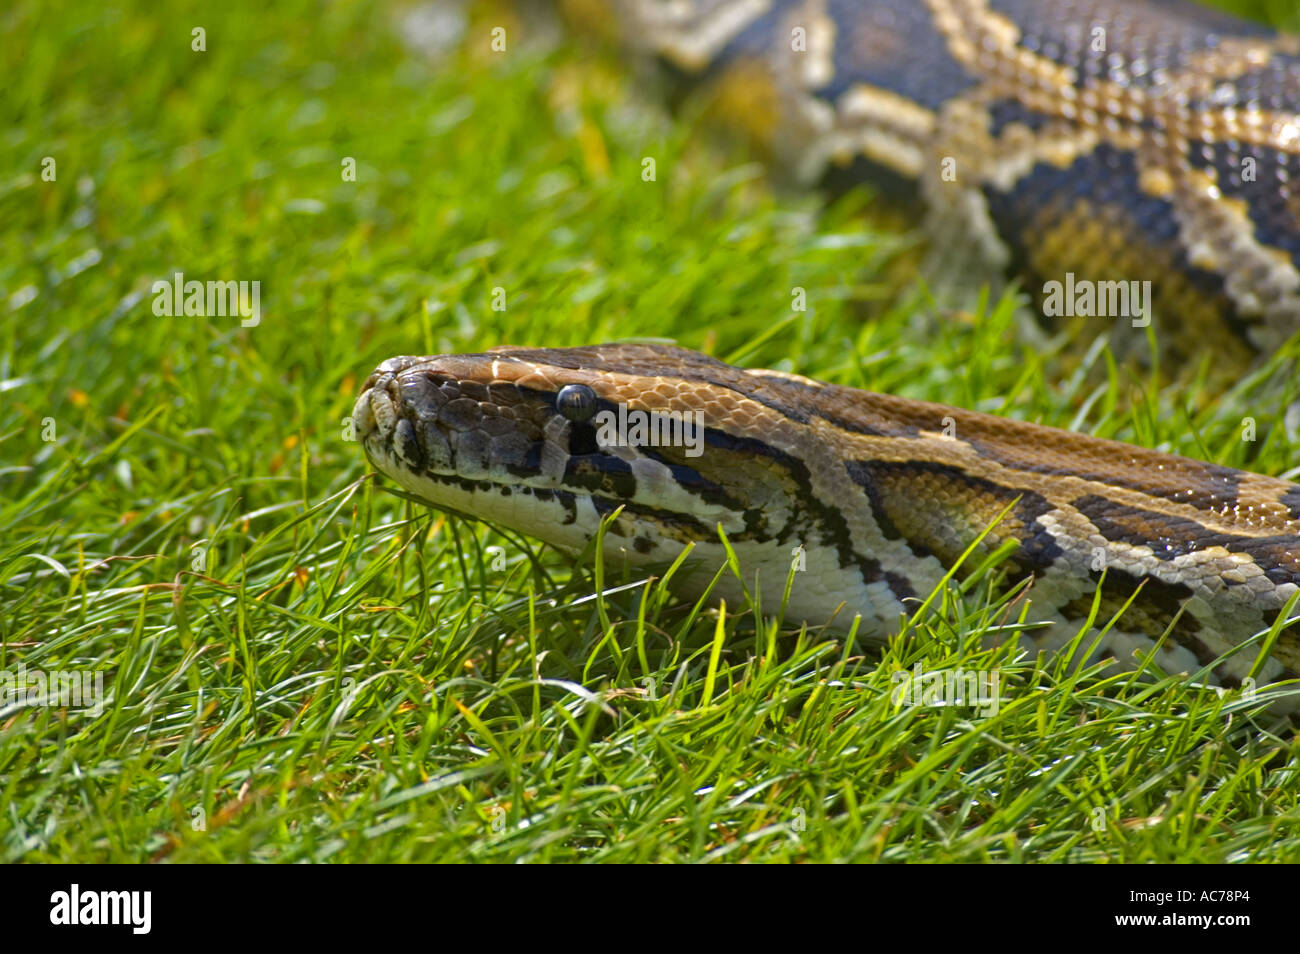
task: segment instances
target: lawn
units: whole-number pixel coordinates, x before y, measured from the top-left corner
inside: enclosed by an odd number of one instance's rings
[[[575,345],[634,336],[668,338],[734,361],[1066,427],[1296,479],[1300,432],[1283,421],[1300,394],[1293,347],[1222,393],[1127,368],[1099,347],[1079,355],[1025,344],[1015,289],[968,312],[937,314],[918,283],[899,280],[913,236],[883,227],[864,188],[832,201],[775,187],[742,145],[708,134],[701,108],[664,112],[652,78],[599,38],[574,39],[551,18],[510,4],[372,6],[356,3],[15,3],[0,12],[3,152],[0,168],[0,671],[99,673],[102,706],[0,704],[0,858],[9,861],[1300,861],[1300,745],[1258,713],[1268,695],[1220,694],[1177,676],[1078,667],[980,643],[1017,621],[993,565],[941,589],[898,639],[873,647],[729,606],[724,613],[675,601],[661,583],[408,503],[370,473],[348,424],[357,386],[382,358],[520,344]],[[246,319],[159,314],[153,283],[184,279],[260,282],[259,313]],[[995,671],[1002,691],[998,710],[904,705],[895,673]],[[807,290],[807,312],[790,310],[794,287]]]

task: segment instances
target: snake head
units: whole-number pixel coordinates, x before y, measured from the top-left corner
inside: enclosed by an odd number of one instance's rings
[[[798,494],[789,470],[746,444],[738,432],[763,422],[746,418],[748,401],[719,388],[718,381],[744,373],[695,353],[659,345],[609,345],[574,349],[503,348],[483,353],[392,358],[382,363],[366,381],[352,415],[358,438],[376,469],[428,504],[511,528],[570,551],[581,550],[596,534],[601,520],[620,507],[624,508],[609,530],[612,545],[640,564],[672,560],[687,541],[718,541],[718,527],[745,538],[776,536],[773,524]]]

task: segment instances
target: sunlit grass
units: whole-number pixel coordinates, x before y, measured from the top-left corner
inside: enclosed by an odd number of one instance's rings
[[[1250,721],[1259,704],[1166,677],[1037,660],[1015,641],[984,649],[985,636],[1014,634],[1020,606],[992,586],[998,567],[943,588],[903,638],[880,648],[676,600],[661,583],[431,512],[385,492],[345,433],[358,381],[390,355],[479,349],[500,343],[570,345],[630,336],[668,337],[728,359],[1083,430],[1281,475],[1297,466],[1281,417],[1298,396],[1292,351],[1224,394],[1160,384],[1093,351],[1083,363],[1022,343],[1012,296],[960,314],[935,314],[918,287],[892,288],[884,277],[903,237],[879,233],[861,214],[871,194],[853,193],[826,209],[816,196],[776,195],[742,150],[700,137],[690,118],[667,117],[608,50],[551,36],[509,7],[478,6],[459,45],[433,56],[410,51],[397,35],[400,12],[348,2],[245,8],[68,5],[60,16],[21,2],[4,13],[4,163],[0,187],[0,670],[103,670],[108,699],[101,713],[46,707],[0,710],[0,850],[6,860],[1249,860],[1296,859],[1300,830],[1295,743]],[[191,279],[260,280],[263,320],[155,317],[149,287],[179,270]],[[995,716],[966,707],[908,706],[892,697],[916,668],[997,672],[1004,697]],[[507,26],[511,51],[494,55],[485,40],[492,25]],[[808,312],[790,311],[794,286],[808,290]],[[1258,440],[1242,441],[1243,419],[1257,422]],[[41,180],[44,157],[56,159],[56,180]],[[197,26],[206,29],[206,52],[190,49]],[[782,580],[760,602],[777,608]]]

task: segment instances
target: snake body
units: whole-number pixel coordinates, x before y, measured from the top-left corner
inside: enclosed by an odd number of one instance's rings
[[[838,166],[881,183],[891,197],[906,191],[923,201],[926,230],[935,243],[928,277],[944,282],[965,274],[984,281],[1008,268],[1043,305],[1065,283],[1150,282],[1150,309],[1164,354],[1179,362],[1212,341],[1219,365],[1245,366],[1257,352],[1270,353],[1300,328],[1300,192],[1291,181],[1300,169],[1300,40],[1181,0],[622,0],[618,5],[629,39],[714,86],[717,113],[748,131],[777,159],[811,180]],[[1141,348],[1144,337],[1116,325],[1116,343]],[[1071,309],[1048,307],[1051,328],[1071,320]]]
[[[501,349],[484,353],[389,359],[368,379],[352,415],[358,435],[373,465],[412,494],[437,507],[488,520],[573,552],[595,539],[602,519],[623,508],[602,539],[606,557],[649,568],[666,567],[690,544],[694,549],[674,584],[686,596],[699,596],[726,559],[719,527],[733,547],[745,577],[724,579],[715,593],[734,605],[755,584],[780,593],[796,553],[804,556],[787,604],[787,619],[848,627],[861,616],[861,634],[884,636],[923,601],[972,545],[974,563],[1003,544],[1014,548],[1011,577],[1033,577],[1028,618],[1042,625],[1032,637],[1044,650],[1060,647],[1081,631],[1097,603],[1096,628],[1119,618],[1098,649],[1123,659],[1162,640],[1157,659],[1167,671],[1196,671],[1210,664],[1221,683],[1241,680],[1257,663],[1255,651],[1217,658],[1271,627],[1300,586],[1300,485],[1067,431],[761,370],[742,370],[689,350],[659,345],[618,344],[568,349]],[[1269,679],[1300,671],[1300,625],[1284,625],[1269,658],[1253,675]],[[697,434],[652,427],[631,432],[637,417],[699,426]]]

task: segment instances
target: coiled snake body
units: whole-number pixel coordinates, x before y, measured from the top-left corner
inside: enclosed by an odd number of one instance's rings
[[[1272,351],[1300,328],[1300,191],[1291,183],[1300,170],[1300,40],[1181,0],[700,0],[691,3],[624,0],[618,5],[636,42],[716,87],[717,113],[748,131],[803,179],[815,179],[839,164],[873,179],[883,174],[889,193],[908,182],[923,201],[935,257],[927,271],[934,281],[970,274],[985,280],[1009,267],[1036,296],[1050,283],[1150,282],[1151,310],[1165,355],[1180,361],[1212,341],[1219,362],[1242,367],[1256,351]],[[1076,311],[1057,308],[1050,321],[1061,324]],[[1117,343],[1141,346],[1142,335],[1128,334]]]
[[[1169,672],[1213,666],[1220,682],[1300,673],[1300,626],[1277,618],[1300,589],[1300,485],[1027,423],[826,384],[773,371],[737,369],[690,351],[655,344],[391,358],[369,377],[353,419],[375,467],[429,504],[493,521],[572,551],[585,547],[607,515],[624,508],[603,539],[608,554],[638,565],[666,566],[690,543],[693,558],[674,579],[688,596],[701,592],[724,559],[718,528],[727,534],[748,580],[781,591],[796,549],[807,561],[790,594],[787,617],[886,634],[923,600],[982,533],[975,558],[1009,544],[1013,576],[1034,578],[1029,598],[1039,646],[1060,647],[1091,620],[1101,627],[1130,602],[1100,650],[1123,658],[1159,642],[1158,662]],[[740,109],[774,149],[807,174],[856,157],[915,182],[937,234],[959,235],[996,266],[1012,264],[1028,282],[1150,280],[1159,339],[1175,354],[1211,343],[1225,360],[1275,348],[1300,326],[1300,204],[1289,179],[1300,146],[1300,66],[1294,40],[1173,0],[953,0],[628,2],[621,5],[641,42],[680,65],[758,91]],[[634,412],[701,426],[698,443],[606,439],[594,423]],[[1268,660],[1251,648],[1227,655],[1278,623]],[[718,594],[734,602],[741,593],[724,579]]]

